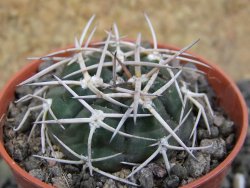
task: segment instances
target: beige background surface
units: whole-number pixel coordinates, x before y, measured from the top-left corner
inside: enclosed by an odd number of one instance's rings
[[[0,0],[0,7],[0,89],[13,73],[17,71],[27,63],[26,57],[43,55],[55,48],[59,48],[73,43],[74,36],[79,36],[84,25],[89,18],[94,14],[97,16],[95,22],[98,28],[95,39],[102,39],[105,35],[104,30],[110,28],[113,22],[117,23],[120,29],[121,35],[126,35],[130,38],[135,38],[138,32],[142,32],[143,39],[151,40],[150,34],[143,16],[143,12],[147,13],[152,21],[158,36],[159,43],[168,43],[179,47],[183,47],[195,39],[200,38],[200,43],[191,50],[197,53],[219,65],[235,80],[250,78],[250,18],[250,0],[180,0],[176,1],[172,0],[151,0],[147,1],[139,0],[83,0],[85,1],[75,0],[66,1],[60,0]]]

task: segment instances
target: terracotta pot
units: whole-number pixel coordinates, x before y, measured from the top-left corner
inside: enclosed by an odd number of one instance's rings
[[[219,103],[224,109],[230,118],[230,119],[234,121],[236,125],[236,136],[237,138],[235,146],[233,149],[224,161],[214,169],[207,174],[196,180],[182,187],[185,188],[195,187],[210,188],[218,188],[222,182],[223,178],[224,178],[231,163],[236,156],[240,150],[243,144],[244,140],[246,136],[248,125],[248,117],[247,108],[244,100],[240,92],[235,84],[220,68],[204,59],[194,54],[191,54],[198,60],[211,66],[211,69],[204,67],[198,66],[198,68],[207,73],[207,75],[209,82],[215,91],[217,95]],[[0,117],[5,114],[8,108],[9,103],[14,99],[14,94],[17,84],[18,84],[32,75],[37,71],[37,67],[42,62],[39,60],[35,60],[30,63],[14,76],[6,85],[0,94]],[[4,147],[3,136],[3,124],[2,122],[0,132],[0,153],[3,158],[8,164],[12,170],[15,177],[18,185],[23,188],[30,187],[34,188],[39,187],[47,188],[53,186],[46,184],[30,175],[17,164],[9,155],[6,151]],[[180,50],[177,48],[165,45],[159,45],[159,48],[167,48],[169,49]],[[62,56],[66,56],[69,54],[62,54]]]

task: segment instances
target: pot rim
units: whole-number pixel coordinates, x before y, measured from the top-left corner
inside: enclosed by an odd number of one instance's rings
[[[221,75],[227,81],[231,84],[231,86],[235,93],[240,103],[240,107],[242,108],[242,127],[238,135],[238,137],[234,147],[225,159],[215,168],[203,176],[181,187],[184,188],[193,187],[197,187],[213,177],[214,177],[221,173],[224,169],[228,168],[240,150],[243,144],[247,134],[248,124],[248,113],[247,106],[244,99],[234,81],[227,75],[223,72],[219,66],[205,59],[200,56],[189,51],[186,52],[194,56],[194,58],[199,60],[209,65]],[[34,60],[25,66],[11,78],[3,88],[0,94],[0,102],[3,98],[7,98],[7,101],[12,101],[16,85],[31,75],[25,76],[28,72],[32,74],[37,71],[37,67],[41,62],[41,60]],[[6,150],[4,146],[3,135],[3,122],[0,125],[0,153],[3,158],[8,164],[11,168],[14,173],[20,175],[28,181],[34,182],[36,184],[40,187],[44,187],[51,188],[52,186],[32,176],[18,165],[9,155]],[[169,45],[159,44],[158,47],[167,49],[176,50],[180,50],[180,48]],[[0,110],[0,114],[5,114],[6,111],[9,105],[9,103],[4,106],[2,105]],[[58,50],[64,49],[68,49],[66,48],[61,48]],[[127,41],[133,41],[132,39]]]

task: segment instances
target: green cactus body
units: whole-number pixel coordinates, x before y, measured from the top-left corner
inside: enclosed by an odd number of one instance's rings
[[[97,128],[93,136],[92,145],[92,157],[93,159],[121,153],[119,156],[104,161],[96,162],[92,162],[94,166],[106,171],[116,171],[122,168],[121,162],[139,163],[145,160],[155,151],[156,147],[149,147],[156,142],[147,140],[143,140],[135,138],[128,138],[117,134],[111,143],[110,141],[112,134],[113,133],[102,128]],[[58,119],[75,118],[83,118],[90,117],[90,112],[76,99],[72,98],[72,95],[62,86],[50,87],[45,98],[52,98],[52,110]],[[81,155],[87,156],[88,135],[90,131],[90,127],[88,123],[81,123],[77,124],[64,124],[65,130],[64,130],[56,124],[47,127],[50,135],[55,135],[74,151]],[[161,116],[170,126],[173,130],[178,125],[182,104],[174,83],[172,86],[164,92],[161,96],[154,99],[153,102],[154,107]],[[135,125],[133,118],[128,118],[120,131],[133,135],[157,139],[167,136],[168,132],[164,129],[154,116],[148,117],[138,117]],[[103,111],[105,113],[124,113],[128,109],[113,104],[101,98],[99,99],[85,99],[94,109]],[[162,70],[159,74],[155,83],[150,90],[151,94],[171,79],[168,71]],[[191,113],[185,122],[184,128],[177,131],[177,135],[181,138],[186,139],[190,134],[193,122],[193,116]],[[94,53],[84,57],[87,66],[98,64],[100,59],[101,53]],[[94,93],[88,89],[85,89],[80,86],[73,86],[70,88],[80,96],[93,95]],[[112,78],[112,67],[107,68],[103,67],[101,76],[104,82],[108,83]],[[64,70],[61,76],[62,77],[79,69],[79,65],[75,63],[69,66],[65,66]],[[119,123],[120,119],[116,118],[105,118],[104,122],[115,129]],[[130,105],[133,101],[129,98],[116,99],[123,104]],[[138,113],[143,114],[150,113],[139,104]],[[114,92],[113,88],[99,88],[103,93]],[[72,80],[78,80],[83,79],[82,73],[69,78]],[[146,55],[141,55],[141,59],[148,62],[159,63],[156,61],[150,61]],[[133,84],[124,83],[126,87],[134,90]],[[62,147],[65,154],[74,159],[75,158]],[[149,67],[142,67],[142,73],[149,71]],[[94,77],[96,68],[88,73]],[[134,67],[128,66],[131,73],[134,74]],[[112,61],[112,58],[106,58],[104,62]],[[119,73],[121,77],[126,78],[125,74]],[[170,139],[170,143],[174,143],[177,145],[173,139]],[[58,141],[50,136],[54,143]],[[47,119],[53,119],[50,115]],[[131,56],[129,60],[134,60]],[[145,86],[145,82],[141,85]]]

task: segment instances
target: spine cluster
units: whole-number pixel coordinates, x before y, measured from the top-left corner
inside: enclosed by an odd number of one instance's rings
[[[29,108],[20,124],[16,127],[15,131],[22,130],[28,117],[32,111],[36,111],[38,115],[30,130],[30,137],[34,132],[36,127],[40,125],[41,133],[41,149],[44,154],[47,146],[52,150],[52,157],[34,155],[37,157],[72,164],[86,164],[91,175],[96,172],[119,181],[136,186],[138,185],[128,179],[130,178],[158,156],[162,156],[168,173],[171,167],[169,161],[169,150],[184,150],[194,158],[193,151],[208,148],[196,146],[196,130],[202,118],[210,134],[209,117],[214,114],[206,94],[199,92],[196,84],[192,84],[183,78],[183,74],[189,74],[195,76],[204,74],[194,66],[184,66],[188,63],[197,64],[208,67],[209,66],[197,60],[185,51],[198,42],[197,40],[179,51],[158,48],[155,32],[149,18],[145,15],[153,40],[153,45],[144,45],[139,33],[135,42],[121,40],[117,26],[114,24],[112,30],[108,31],[104,42],[90,43],[97,27],[92,30],[87,39],[87,33],[95,17],[93,15],[83,30],[80,40],[76,38],[74,47],[49,54],[45,56],[31,59],[39,59],[43,61],[52,61],[57,62],[24,81],[19,85],[32,85],[38,88],[34,93],[21,98],[16,102],[23,102],[31,99],[40,101],[39,105]],[[116,170],[122,165],[131,165],[135,166],[126,179],[119,178],[108,172]],[[59,159],[53,156],[52,143],[57,143],[68,155],[70,159]],[[64,69],[62,75],[52,77],[49,81],[41,82],[38,80],[45,75],[50,74],[58,68]],[[115,165],[105,166],[106,161],[114,161]],[[187,146],[188,139],[192,142],[192,146]],[[62,57],[66,53],[71,55]]]

